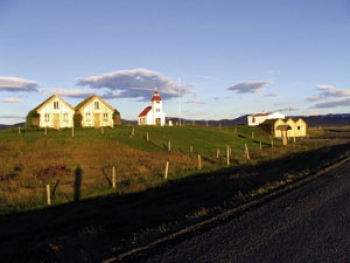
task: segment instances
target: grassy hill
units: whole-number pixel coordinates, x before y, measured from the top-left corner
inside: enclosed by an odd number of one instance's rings
[[[0,131],[0,252],[3,262],[80,262],[87,258],[97,262],[136,246],[144,244],[156,238],[173,232],[287,185],[292,182],[313,174],[317,171],[349,156],[349,145],[345,139],[349,138],[349,128],[326,130],[322,129],[313,131],[310,139],[291,140],[286,148],[277,140],[273,141],[256,127],[239,126],[226,128],[182,126],[167,127],[129,126],[120,125],[114,128],[96,129],[54,130],[16,128]],[[47,204],[47,185],[52,205]],[[165,169],[168,162],[168,177],[165,179]],[[114,169],[116,187],[112,188]],[[227,164],[227,149],[231,155]],[[248,149],[249,157],[245,154]]]

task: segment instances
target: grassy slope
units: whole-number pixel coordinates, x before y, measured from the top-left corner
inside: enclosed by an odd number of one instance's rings
[[[42,132],[23,132],[20,137],[15,131],[7,131],[0,134],[0,143],[2,157],[6,157],[9,164],[3,163],[1,167],[3,173],[10,171],[16,163],[21,162],[22,166],[15,179],[1,182],[1,186],[16,191],[23,188],[41,189],[46,182],[33,182],[31,177],[26,176],[26,165],[32,168],[36,166],[48,165],[53,162],[58,163],[62,160],[74,167],[81,162],[85,172],[84,176],[91,180],[97,177],[96,172],[89,175],[88,165],[101,167],[113,164],[114,159],[125,157],[121,162],[127,162],[130,157],[137,159],[137,165],[144,166],[156,157],[156,162],[152,167],[157,168],[156,163],[161,161],[163,166],[165,159],[178,164],[177,170],[173,170],[168,182],[164,182],[161,175],[152,175],[152,171],[148,170],[147,178],[134,175],[124,167],[124,178],[118,184],[124,183],[135,184],[141,180],[141,193],[135,189],[119,188],[121,194],[112,194],[105,183],[96,188],[96,183],[91,183],[93,191],[100,190],[105,196],[19,214],[14,214],[0,217],[0,253],[4,261],[18,261],[37,262],[41,260],[48,262],[76,262],[89,259],[93,262],[102,259],[136,245],[147,243],[154,238],[216,214],[223,210],[240,204],[272,189],[280,187],[291,181],[296,180],[349,155],[348,145],[339,145],[318,149],[317,142],[307,141],[288,147],[270,149],[268,145],[270,139],[250,127],[239,127],[238,134],[234,128],[227,129],[185,127],[134,127],[134,138],[130,137],[132,126],[120,126],[113,130],[106,129],[103,135],[97,130],[80,130],[75,132],[75,137],[71,138],[70,132],[51,132],[43,139]],[[237,160],[236,165],[226,167],[225,162],[216,162],[214,156],[217,146],[225,152],[227,143],[233,146],[232,150]],[[197,171],[195,165],[179,165],[184,162],[193,161],[188,153],[189,145],[193,145],[195,152],[207,156],[206,168],[202,172]],[[246,163],[242,157],[245,142],[249,145],[253,158],[250,163]],[[170,139],[173,152],[169,153],[165,150]],[[261,139],[266,145],[263,151],[258,150]],[[305,152],[308,148],[305,144],[314,144],[312,152]],[[147,142],[144,137],[148,131],[151,141]],[[68,185],[74,183],[66,178],[62,178]],[[24,180],[28,187],[18,187]],[[65,154],[56,154],[64,148]],[[250,139],[253,130],[256,138]],[[21,255],[15,252],[21,249]],[[38,161],[38,156],[45,160]],[[119,172],[122,166],[119,162]],[[130,166],[136,162],[125,165]]]

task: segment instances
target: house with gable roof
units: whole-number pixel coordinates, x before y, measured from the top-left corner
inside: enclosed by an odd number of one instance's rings
[[[96,127],[94,128],[103,127],[108,127],[106,126],[112,127],[116,124],[120,124],[120,116],[119,112],[97,95],[94,95],[87,98],[77,105],[75,109],[76,111],[76,116],[80,116],[79,121],[82,127]]]
[[[73,107],[57,95],[53,95],[47,99],[38,106],[32,110],[28,113],[26,123],[30,126],[34,126],[52,128],[58,129],[63,128],[69,128],[73,126],[73,119],[75,111]]]
[[[262,123],[266,120],[271,119],[285,119],[285,115],[281,113],[277,112],[268,113],[264,111],[263,111],[260,113],[250,115],[249,114],[247,118],[248,120],[248,126],[257,126]]]
[[[282,138],[284,134],[287,138],[305,137],[308,136],[308,124],[301,118],[289,118],[287,119],[268,119],[263,122],[264,123],[259,124],[259,128],[263,130],[267,133],[272,137],[277,138]]]
[[[154,94],[151,100],[151,106],[147,106],[138,116],[138,125],[153,125],[164,126],[165,124],[165,114],[162,109],[162,100],[157,90],[158,89],[155,89]]]

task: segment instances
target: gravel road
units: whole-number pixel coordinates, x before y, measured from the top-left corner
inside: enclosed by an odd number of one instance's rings
[[[171,244],[159,246],[141,255],[125,258],[124,262],[183,262],[257,262],[261,263],[292,262],[350,262],[350,162],[347,162],[329,173],[289,193],[279,197],[258,208],[252,209],[224,224],[219,225],[182,241],[175,241]]]

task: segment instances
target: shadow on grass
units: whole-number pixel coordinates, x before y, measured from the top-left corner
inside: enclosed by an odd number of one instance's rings
[[[0,218],[0,254],[3,262],[80,262],[87,258],[94,262],[101,260],[137,245],[145,243],[158,236],[178,229],[212,215],[210,211],[217,213],[226,208],[224,204],[231,203],[231,207],[246,201],[246,197],[252,190],[274,182],[284,180],[286,175],[296,175],[295,179],[299,179],[301,174],[306,176],[332,164],[349,155],[349,144],[333,146],[314,151],[295,154],[276,160],[264,162],[257,165],[245,165],[230,167],[213,172],[200,174],[187,178],[175,181],[167,181],[161,186],[141,193],[122,195],[118,194],[56,206],[38,210],[2,216]]]

